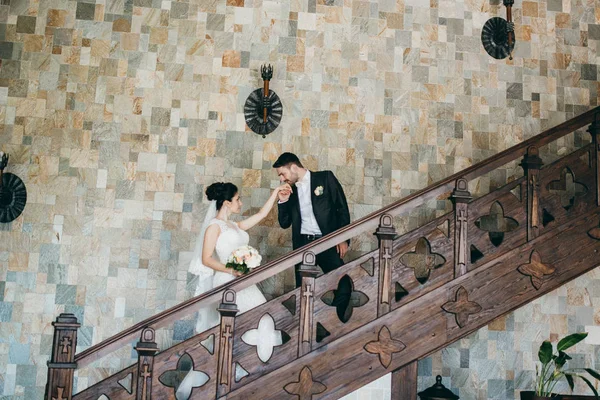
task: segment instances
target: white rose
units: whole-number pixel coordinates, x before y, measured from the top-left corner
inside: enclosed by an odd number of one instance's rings
[[[247,267],[251,269],[255,268],[259,266],[262,259],[263,258],[259,255],[257,255],[252,257],[248,260],[246,262]]]

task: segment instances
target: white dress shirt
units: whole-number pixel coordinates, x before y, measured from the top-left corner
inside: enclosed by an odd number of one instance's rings
[[[322,234],[315,217],[312,205],[311,194],[311,176],[310,171],[306,170],[304,177],[296,183],[297,193],[299,202],[301,218],[301,228],[300,233],[310,235],[320,235]]]

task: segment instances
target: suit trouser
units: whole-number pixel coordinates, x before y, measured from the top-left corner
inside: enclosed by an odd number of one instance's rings
[[[322,269],[325,274],[330,272],[345,264],[344,263],[335,247],[323,251],[322,253],[316,255],[316,264]],[[336,306],[346,304],[350,301],[350,297],[352,289],[351,284],[348,283],[344,280],[340,282],[339,287],[333,288],[331,289],[335,289],[335,299],[331,306]],[[295,269],[296,287],[301,287],[302,279],[299,271],[301,266],[297,265],[296,264]],[[301,247],[315,240],[308,240],[303,236],[301,236]]]

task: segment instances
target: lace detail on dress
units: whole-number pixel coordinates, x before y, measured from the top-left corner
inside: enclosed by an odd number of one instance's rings
[[[249,241],[249,237],[247,233],[238,227],[237,223],[231,222],[226,222],[216,218],[210,221],[209,226],[215,224],[219,226],[221,231],[215,246],[215,251],[221,263],[225,264],[231,253],[240,247],[248,245]]]
[[[208,226],[216,224],[220,226],[221,232],[222,232],[226,230],[232,229],[229,223],[220,219],[214,218],[209,222]]]

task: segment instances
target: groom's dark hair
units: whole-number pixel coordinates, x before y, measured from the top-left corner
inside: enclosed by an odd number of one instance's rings
[[[289,152],[282,153],[273,165],[273,168],[288,167],[293,164],[294,164],[301,168],[304,168],[298,157],[294,154]]]

